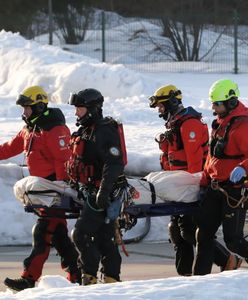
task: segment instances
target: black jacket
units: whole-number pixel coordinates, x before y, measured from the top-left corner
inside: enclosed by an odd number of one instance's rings
[[[94,174],[93,177],[95,181],[100,181],[100,187],[101,191],[107,194],[110,194],[113,188],[114,183],[117,182],[118,176],[122,175],[124,170],[123,156],[122,154],[120,138],[118,131],[118,125],[116,121],[111,118],[104,118],[99,120],[92,126],[84,128],[86,127],[81,126],[76,134],[81,135],[85,143],[82,159],[85,166],[93,166],[94,170]]]

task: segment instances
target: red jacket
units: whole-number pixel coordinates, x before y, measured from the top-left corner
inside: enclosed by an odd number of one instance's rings
[[[248,139],[246,135],[248,131],[248,118],[240,118],[235,120],[233,124],[230,127],[229,133],[227,134],[228,138],[224,148],[224,154],[231,157],[219,158],[215,157],[213,153],[209,152],[206,163],[204,168],[203,175],[201,181],[201,185],[205,186],[209,183],[212,178],[220,182],[228,180],[231,172],[235,167],[239,165],[243,167],[248,173]],[[220,138],[224,136],[225,129],[230,121],[233,117],[242,116],[248,116],[248,108],[239,102],[238,106],[233,110],[226,117],[221,119],[217,117],[216,124],[212,130],[211,137],[212,141],[215,137]],[[219,126],[218,129],[215,127]],[[232,157],[236,156],[237,158]]]
[[[63,125],[63,116],[61,111],[57,109],[49,109],[49,117],[45,117],[37,122],[37,126],[34,132],[32,128],[28,129],[26,125],[13,139],[1,145],[0,146],[0,158],[1,160],[9,158],[24,152],[30,175],[37,176],[45,178],[53,174],[56,175],[56,180],[62,180],[66,178],[66,174],[64,164],[69,158],[71,153],[68,147],[70,136],[70,129],[65,125]]]
[[[201,118],[201,114],[195,111],[192,107],[188,107],[178,114],[175,117],[170,123],[169,131],[165,132],[166,139],[160,144],[160,148],[163,152],[161,159],[161,163],[162,169],[167,170],[184,170],[189,172],[194,173],[202,171],[203,166],[206,155],[208,139],[208,129],[206,124],[202,123]]]

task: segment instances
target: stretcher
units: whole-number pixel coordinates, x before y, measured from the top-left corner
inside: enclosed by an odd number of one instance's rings
[[[154,217],[166,216],[184,214],[194,214],[199,208],[198,202],[188,203],[180,203],[168,201],[168,203],[146,204],[133,204],[124,208],[117,220],[120,232],[122,249],[124,253],[128,256],[128,254],[124,246],[124,244],[136,243],[144,239],[149,232],[151,227],[151,218]],[[33,213],[40,217],[45,213],[46,216],[57,217],[69,219],[76,219],[79,217],[80,211],[84,207],[75,203],[72,197],[66,197],[64,200],[62,205],[49,207],[42,205],[25,205],[24,208],[26,212]],[[133,228],[141,218],[143,218],[142,229],[136,234],[131,236],[126,234],[125,233]],[[53,210],[56,209],[56,212]]]
[[[188,214],[192,214],[196,212],[199,208],[199,202],[187,203],[181,203],[169,201],[165,203],[145,204],[133,204],[124,208],[121,213],[128,214],[130,218],[138,218],[155,217]],[[30,204],[24,205],[24,210],[30,213],[34,213],[39,216],[46,214],[46,216],[61,217],[69,219],[79,218],[78,217],[80,213],[84,206],[77,203],[75,203],[72,197],[65,197],[61,204],[59,206],[55,205],[48,207],[46,205],[36,204]],[[54,213],[56,210],[59,214]]]
[[[198,191],[198,177],[185,172],[155,172],[150,174],[148,178],[136,179],[138,178],[128,178],[128,187],[122,195],[121,203],[117,218],[120,230],[124,233],[133,228],[137,224],[138,220],[143,218],[142,225],[143,223],[142,231],[134,237],[127,239],[125,233],[123,240],[125,244],[142,240],[149,232],[151,224],[151,218],[165,216],[187,214],[193,214],[199,209],[199,205],[195,198]],[[17,199],[21,201],[26,212],[33,213],[40,217],[46,216],[57,217],[69,219],[75,219],[79,217],[81,211],[87,203],[87,201],[83,201],[78,198],[78,193],[64,182],[52,182],[39,177],[29,176],[17,182],[14,187],[14,193]],[[131,190],[136,192],[130,192]]]
[[[199,174],[192,174],[182,171],[171,171],[167,172],[154,172],[149,174],[144,178],[139,179],[135,178],[128,178],[127,186],[114,196],[120,199],[120,213],[127,214],[132,218],[140,218],[161,216],[176,215],[192,213],[199,207],[197,201],[197,194],[199,190]],[[45,211],[48,214],[56,208],[60,215],[62,211],[65,218],[77,218],[80,212],[87,203],[87,190],[82,186],[82,190],[86,195],[83,200],[78,198],[78,192],[67,183],[62,181],[50,181],[43,178],[32,176],[28,176],[17,182],[14,187],[14,191],[16,198],[22,202],[26,211],[38,214]]]
[[[188,203],[180,203],[171,201],[167,203],[147,204],[140,204],[132,205],[126,208],[125,208],[124,212],[128,214],[134,218],[155,217],[165,216],[176,215],[192,214],[196,212],[199,208],[199,204],[198,202]]]

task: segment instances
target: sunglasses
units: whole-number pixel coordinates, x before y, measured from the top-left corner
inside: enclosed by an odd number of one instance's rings
[[[26,106],[30,106],[35,104],[35,102],[30,98],[24,95],[19,95],[19,96],[16,102],[17,105]]]
[[[73,105],[76,107],[81,107],[85,106],[84,99],[83,99],[75,93],[76,94],[70,93],[70,95],[69,99],[68,104]]]
[[[220,106],[223,105],[223,101],[216,101],[212,103],[212,104],[216,106]]]
[[[169,99],[169,97],[167,96],[151,96],[150,98],[149,96],[150,106],[151,108],[155,108],[158,104],[159,103],[165,102],[165,101]]]

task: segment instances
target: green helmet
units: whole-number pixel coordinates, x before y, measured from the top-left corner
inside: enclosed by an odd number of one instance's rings
[[[209,98],[211,102],[224,101],[228,100],[235,97],[236,98],[238,98],[240,94],[237,84],[231,80],[227,79],[220,79],[212,84],[209,91]]]

